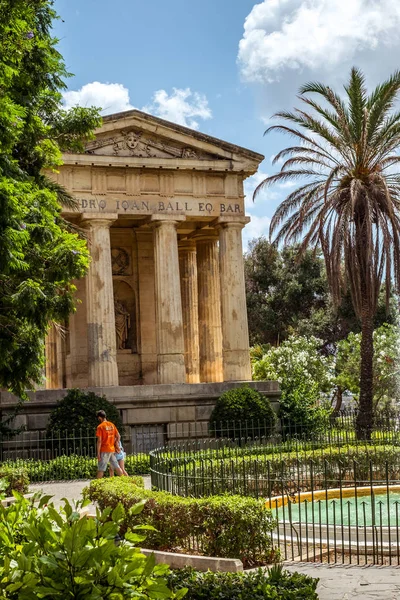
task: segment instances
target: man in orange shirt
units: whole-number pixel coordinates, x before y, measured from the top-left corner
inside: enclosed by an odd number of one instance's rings
[[[99,423],[96,431],[97,443],[97,457],[98,461],[97,474],[97,478],[102,478],[107,468],[108,462],[120,477],[123,473],[115,456],[116,450],[119,450],[119,443],[120,435],[117,429],[113,423],[107,421],[106,414],[102,409],[96,413]]]

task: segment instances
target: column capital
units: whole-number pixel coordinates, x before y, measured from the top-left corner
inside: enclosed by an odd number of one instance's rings
[[[251,221],[251,218],[247,216],[243,216],[239,217],[235,216],[221,216],[214,221],[214,226],[218,229],[223,228],[227,228],[229,227],[234,228],[236,227],[241,229],[247,224]]]
[[[95,226],[95,225],[99,226],[103,225],[104,226],[110,227],[112,223],[118,219],[118,213],[83,213],[81,216],[81,223],[87,226]]]
[[[196,243],[195,239],[184,239],[186,240],[182,240],[178,241],[178,249],[180,254],[186,252],[191,252],[196,250]]]
[[[181,222],[186,220],[186,215],[173,215],[155,214],[150,217],[150,221],[149,223],[150,227],[156,228],[160,227],[164,225],[171,225],[175,227]]]

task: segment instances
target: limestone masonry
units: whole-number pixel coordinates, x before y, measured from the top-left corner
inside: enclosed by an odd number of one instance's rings
[[[255,172],[264,156],[134,110],[105,117],[94,141],[87,144],[85,154],[64,154],[64,163],[55,179],[77,199],[77,210],[63,213],[66,218],[86,230],[92,261],[87,277],[76,282],[79,303],[63,332],[53,327],[46,340],[46,387],[50,389],[123,386],[242,381],[251,379],[241,235],[242,229],[249,220],[244,211],[243,180]]]

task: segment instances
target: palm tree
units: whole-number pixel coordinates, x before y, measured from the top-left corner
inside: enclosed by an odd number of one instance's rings
[[[297,139],[297,145],[284,149],[275,156],[274,163],[284,160],[280,172],[265,179],[256,189],[254,195],[274,184],[295,181],[299,184],[277,208],[270,225],[270,236],[275,235],[275,242],[287,244],[300,243],[300,254],[308,247],[321,247],[324,255],[328,280],[334,302],[338,307],[343,291],[350,288],[352,301],[362,329],[359,407],[356,424],[357,437],[370,438],[373,423],[373,323],[380,287],[385,283],[387,303],[392,282],[398,292],[400,281],[400,174],[395,170],[400,158],[397,152],[400,144],[400,112],[393,110],[400,90],[400,72],[396,72],[369,95],[366,88],[364,74],[353,67],[343,98],[327,86],[317,82],[309,83],[300,88],[299,100],[304,104],[293,112],[279,112],[274,116],[288,122],[269,127],[265,133],[273,131],[283,132]],[[314,98],[311,94],[318,95],[318,103]]]

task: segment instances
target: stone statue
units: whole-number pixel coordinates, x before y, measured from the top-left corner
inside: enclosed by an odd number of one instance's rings
[[[115,317],[116,334],[117,340],[117,349],[125,349],[129,336],[129,332],[131,324],[131,317],[124,304],[120,300],[116,299],[114,303]]]

